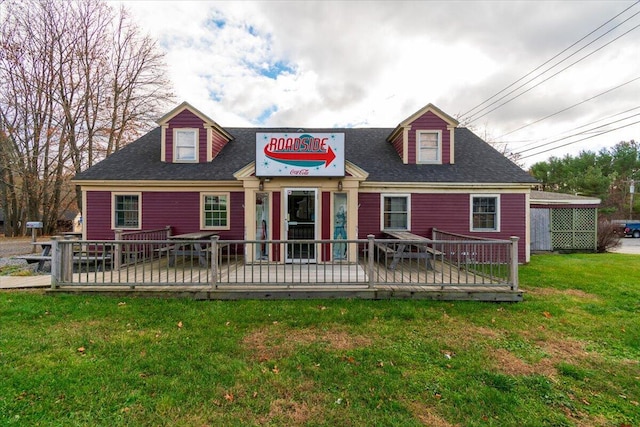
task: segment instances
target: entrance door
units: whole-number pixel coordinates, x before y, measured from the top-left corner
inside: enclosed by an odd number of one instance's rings
[[[285,231],[287,239],[293,242],[287,243],[286,258],[286,262],[301,262],[312,263],[316,262],[316,248],[314,243],[304,243],[305,240],[316,240],[316,211],[317,189],[286,189],[286,204],[285,208],[286,216],[286,229]]]

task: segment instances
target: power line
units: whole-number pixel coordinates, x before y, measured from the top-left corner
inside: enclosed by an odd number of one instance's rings
[[[515,129],[499,136],[496,138],[498,139],[516,132],[523,129],[527,127],[538,123],[552,117],[565,112],[573,108],[597,98],[638,80],[640,80],[640,76],[631,80],[609,89],[605,91],[570,106],[532,122]]]
[[[626,110],[621,112],[616,113],[581,125],[567,130],[558,134],[545,138],[546,139],[555,138],[560,135],[577,130],[596,123],[604,121],[626,113],[640,109],[640,105]],[[504,142],[510,144],[520,142],[529,142],[521,146],[520,149],[525,148],[537,142],[541,142],[538,140],[523,140],[521,141],[512,141]],[[587,133],[589,130],[582,132],[577,134]],[[614,123],[611,122],[607,124]]]
[[[636,29],[640,27],[640,23],[634,27],[617,37],[577,60],[548,77],[531,87],[519,94],[481,115],[470,120],[471,123],[485,116],[509,103],[544,83],[554,77],[594,54]],[[495,102],[489,105],[492,105],[508,96],[525,85],[523,84]],[[485,109],[489,107],[488,105]]]
[[[464,116],[468,114],[510,88],[524,79],[549,63],[563,54],[602,28],[626,12],[633,7],[637,5],[640,1],[638,1],[631,5],[583,37],[548,60],[520,78],[506,87],[461,115]],[[586,45],[572,55],[587,47],[589,45]],[[599,37],[599,38],[611,31],[610,29],[608,32]],[[612,29],[612,30],[618,27],[622,23]],[[623,22],[623,23],[630,19],[629,18]],[[559,63],[553,66],[556,67]],[[593,43],[596,39],[589,44]]]
[[[610,122],[597,126],[575,134],[570,135],[542,144],[538,146],[519,151],[520,154],[526,152],[550,145],[563,140],[577,136],[589,133],[596,130],[622,121],[627,120],[633,117],[640,116],[640,113],[632,115]]]
[[[586,137],[579,140],[574,141],[555,147],[544,150],[540,152],[527,155],[519,158],[521,160],[538,155],[574,144],[575,143],[600,136],[611,132],[631,126],[640,123],[640,120],[632,123],[628,124],[612,129],[601,132],[597,134]]]

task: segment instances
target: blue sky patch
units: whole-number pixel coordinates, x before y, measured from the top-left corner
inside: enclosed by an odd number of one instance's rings
[[[205,24],[205,28],[206,27],[214,26],[219,29],[223,29],[226,25],[227,23],[226,21],[223,17],[219,16],[215,16],[206,20]]]
[[[294,74],[295,70],[294,67],[283,61],[278,61],[272,64],[269,64],[268,68],[258,70],[259,74],[264,76],[275,80],[279,76],[283,74]]]
[[[254,27],[250,25],[248,26],[247,27],[247,32],[251,35],[258,38],[259,34],[255,27]]]
[[[276,105],[272,105],[272,106],[264,110],[256,119],[256,124],[263,125],[265,124],[266,120],[268,120],[278,109]]]
[[[209,90],[208,93],[209,98],[217,102],[219,102],[222,100],[222,96],[221,93],[219,93],[213,90]]]

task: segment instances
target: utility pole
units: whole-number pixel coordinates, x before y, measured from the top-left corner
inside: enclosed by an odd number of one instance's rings
[[[630,182],[630,203],[629,216],[629,220],[632,220],[633,206],[634,197],[635,187],[635,182],[636,181],[632,180]]]

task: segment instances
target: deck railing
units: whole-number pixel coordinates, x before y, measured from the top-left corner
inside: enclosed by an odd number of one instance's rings
[[[438,246],[443,253],[443,258],[450,264],[463,271],[473,272],[477,274],[485,274],[491,277],[502,277],[514,282],[516,289],[518,285],[517,267],[518,263],[518,237],[511,237],[509,241],[503,240],[496,240],[459,234],[445,231],[434,228],[432,232],[433,239],[443,243]],[[493,242],[511,242],[511,245],[494,245]]]
[[[127,240],[131,243],[116,245],[114,247],[113,262],[114,268],[118,269],[129,264],[136,264],[151,260],[157,256],[157,246],[146,244],[139,245],[134,241],[159,241],[168,239],[171,235],[172,229],[170,225],[163,228],[148,230],[141,230],[125,232],[121,230],[115,230],[115,241]]]
[[[349,240],[220,240],[215,235],[211,240],[187,242],[181,242],[180,250],[176,250],[176,242],[168,239],[150,240],[112,240],[78,241],[54,240],[52,247],[52,287],[69,286],[126,286],[130,287],[159,286],[204,286],[213,289],[224,287],[230,288],[282,286],[287,287],[352,287],[375,288],[388,285],[437,287],[442,288],[458,286],[473,287],[507,287],[513,290],[518,290],[518,277],[517,240],[442,240],[418,241],[373,238]],[[131,250],[146,256],[132,256]],[[127,263],[118,261],[127,258]]]

